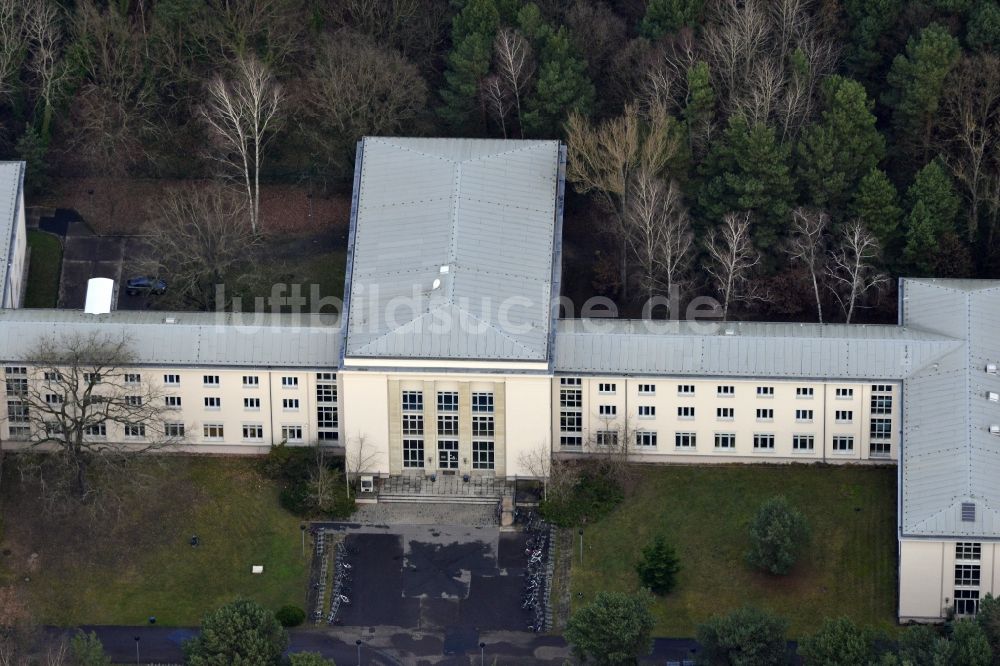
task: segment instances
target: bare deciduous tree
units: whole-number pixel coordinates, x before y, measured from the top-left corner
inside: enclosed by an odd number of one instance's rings
[[[952,92],[944,97],[939,125],[942,131],[942,142],[947,162],[956,178],[964,187],[969,206],[966,240],[973,242],[980,230],[981,208],[988,195],[990,179],[1000,173],[1000,155],[996,148],[1000,140],[1000,57],[988,53],[976,56],[963,58],[949,75],[949,88]]]
[[[306,100],[318,125],[328,131],[324,141],[336,140],[328,145],[328,150],[343,155],[342,159],[352,158],[356,141],[367,135],[380,136],[398,134],[410,127],[424,110],[427,102],[427,86],[416,67],[398,53],[380,46],[367,37],[348,31],[341,31],[324,43],[319,54]]]
[[[29,71],[33,74],[42,106],[41,133],[43,137],[48,137],[55,104],[63,84],[68,77],[69,71],[64,62],[63,53],[64,33],[62,27],[62,11],[57,4],[49,0],[30,0],[25,9],[25,29],[30,56],[27,61]]]
[[[50,499],[56,503],[71,498],[84,503],[91,502],[101,489],[91,484],[90,474],[93,469],[122,469],[136,456],[165,449],[179,442],[179,438],[168,434],[164,427],[165,406],[159,387],[133,370],[135,357],[130,340],[93,334],[42,340],[27,357],[28,376],[17,382],[8,381],[8,390],[16,404],[11,413],[11,422],[23,429],[28,448],[44,452],[45,469],[54,474],[41,479]]]
[[[830,289],[843,309],[846,323],[851,322],[855,309],[861,305],[870,293],[879,291],[888,281],[887,277],[877,271],[874,265],[880,254],[879,244],[875,236],[866,230],[860,221],[854,221],[845,229],[838,246],[831,254],[826,273],[831,280]]]
[[[543,481],[543,499],[548,499],[549,480],[553,469],[552,452],[546,441],[542,441],[530,448],[524,449],[519,452],[517,461],[520,468],[526,470],[531,477]]]
[[[220,144],[220,153],[215,156],[242,179],[248,203],[247,211],[254,234],[260,232],[259,203],[260,174],[264,148],[273,136],[282,106],[283,98],[282,88],[274,78],[269,68],[254,57],[246,57],[237,61],[233,79],[217,77],[208,85],[208,100],[202,108],[202,116]]]
[[[658,292],[670,293],[672,287],[679,286],[690,262],[693,239],[687,211],[683,204],[679,186],[672,179],[668,185],[661,179],[640,173],[633,185],[633,193],[630,198],[627,219],[629,244],[640,267],[639,283],[647,298],[651,298]]]
[[[792,260],[801,262],[808,272],[813,289],[819,323],[823,323],[823,316],[820,289],[820,281],[823,274],[823,268],[826,255],[827,231],[829,224],[829,217],[825,212],[800,208],[792,210],[792,224],[788,242],[787,253]]]
[[[25,58],[24,50],[26,41],[24,19],[21,0],[0,0],[0,99],[6,100],[12,92]]]
[[[728,319],[729,306],[733,302],[747,302],[764,298],[752,279],[754,270],[760,261],[760,255],[754,247],[751,238],[749,213],[729,213],[724,216],[721,226],[713,227],[708,233],[704,244],[709,259],[705,269],[722,300],[722,317],[724,321]]]
[[[498,32],[494,42],[494,50],[497,75],[507,98],[512,99],[520,137],[523,138],[523,128],[521,106],[522,97],[527,89],[535,68],[531,47],[526,38],[517,31],[509,28],[504,28]]]
[[[627,212],[633,183],[640,172],[657,177],[684,146],[680,132],[675,131],[675,122],[663,108],[652,109],[647,118],[641,116],[636,105],[628,104],[622,115],[595,126],[578,113],[571,114],[566,125],[568,152],[567,176],[581,193],[595,193],[613,221],[610,227],[620,244],[620,276],[623,293],[627,298],[628,258],[627,248],[628,238]]]
[[[346,441],[345,452],[345,468],[348,472],[347,482],[348,488],[352,478],[357,482],[361,475],[369,472],[372,464],[378,460],[379,455],[375,447],[370,445],[367,436],[362,433]]]
[[[512,107],[512,103],[507,94],[504,82],[499,75],[491,75],[483,81],[480,91],[485,107],[489,113],[500,126],[504,138],[508,137],[506,124],[508,115]]]
[[[167,191],[151,212],[157,222],[150,226],[146,242],[146,250],[134,265],[138,273],[163,277],[169,284],[168,297],[193,303],[203,310],[224,309],[229,304],[217,302],[216,284],[228,284],[231,288],[242,279],[259,241],[251,226],[240,198],[221,186],[190,186]]]

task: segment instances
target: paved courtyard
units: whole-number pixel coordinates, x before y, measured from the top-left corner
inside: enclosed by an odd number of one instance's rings
[[[326,529],[345,531],[347,547],[357,550],[349,559],[352,565],[351,604],[341,607],[337,624],[346,627],[364,627],[380,633],[403,627],[412,634],[432,633],[444,636],[445,653],[460,653],[478,647],[480,631],[524,631],[528,618],[520,607],[524,558],[524,536],[519,533],[503,533],[495,526],[390,525],[378,526],[340,523],[325,525]]]

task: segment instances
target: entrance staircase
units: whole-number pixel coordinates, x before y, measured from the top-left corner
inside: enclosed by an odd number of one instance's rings
[[[490,476],[471,476],[467,482],[462,476],[437,474],[434,480],[427,476],[409,475],[391,476],[380,481],[378,488],[378,501],[390,503],[474,504],[497,505],[503,497],[513,495],[513,484],[505,480]]]

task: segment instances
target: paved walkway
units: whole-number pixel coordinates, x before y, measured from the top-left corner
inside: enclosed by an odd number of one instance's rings
[[[434,480],[425,475],[407,475],[391,476],[380,481],[379,494],[398,495],[416,495],[439,496],[444,495],[470,497],[499,497],[513,494],[513,484],[492,476],[472,476],[466,482],[461,475],[445,475],[438,472]]]
[[[497,526],[498,520],[496,505],[431,503],[380,503],[376,504],[359,504],[347,522],[354,522],[367,525],[463,525],[475,527]]]

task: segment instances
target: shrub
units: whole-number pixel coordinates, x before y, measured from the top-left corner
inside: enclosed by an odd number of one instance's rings
[[[651,646],[650,635],[655,621],[649,608],[651,599],[647,590],[636,594],[618,592],[599,592],[591,603],[581,608],[570,617],[565,632],[565,637],[572,647],[575,654],[583,660],[591,659],[600,664],[634,664],[637,658],[648,653]]]
[[[777,496],[768,500],[762,504],[750,526],[751,549],[747,554],[747,559],[750,564],[775,574],[788,574],[809,539],[809,529],[804,517],[798,510],[790,506],[784,496]]]
[[[788,622],[764,611],[750,607],[744,607],[724,616],[715,616],[697,629],[696,636],[702,647],[699,663],[727,665],[750,664],[757,666],[786,664],[786,644],[785,633]]]
[[[673,547],[669,545],[663,535],[657,535],[651,543],[643,549],[643,556],[636,569],[642,584],[658,595],[665,595],[672,591],[676,584],[676,576],[680,569],[679,560]]]
[[[545,520],[562,527],[568,527],[598,520],[612,511],[624,498],[622,485],[606,469],[596,466],[589,466],[579,473],[574,482],[558,490],[554,488],[549,491],[547,498],[540,503],[540,513]]]
[[[801,641],[798,652],[810,666],[839,666],[843,664],[874,664],[878,658],[874,645],[874,636],[871,631],[859,629],[849,618],[826,619],[817,632]]]
[[[202,621],[200,634],[184,643],[185,663],[191,666],[212,666],[216,664],[231,664],[235,663],[269,665],[278,666],[289,641],[287,633],[277,620],[272,612],[249,600],[239,599],[206,614]]]
[[[355,508],[354,499],[343,482],[341,459],[330,457],[326,454],[318,451],[316,447],[290,447],[282,443],[271,448],[267,456],[261,461],[260,470],[263,475],[282,482],[279,498],[282,507],[295,515],[306,518],[319,516],[333,518],[348,518]]]
[[[293,627],[301,625],[304,621],[306,617],[305,611],[297,606],[291,605],[284,605],[275,613],[275,617],[283,627]]]

